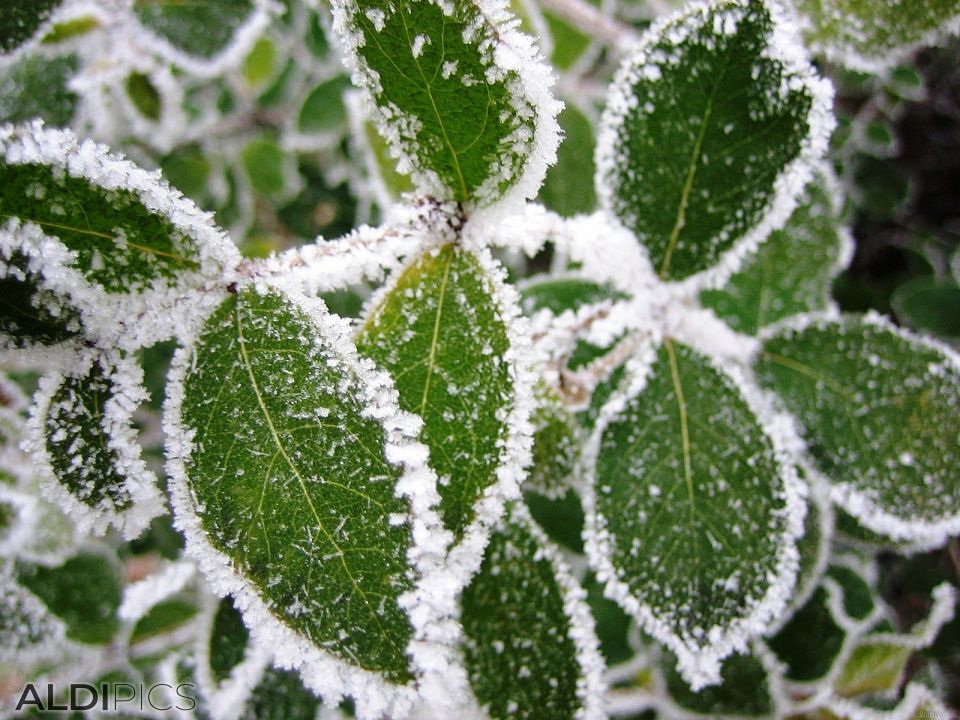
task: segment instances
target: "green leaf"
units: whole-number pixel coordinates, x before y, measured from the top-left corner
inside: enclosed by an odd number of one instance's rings
[[[31,54],[23,57],[12,65],[5,68],[0,80],[0,122],[22,122],[38,117],[51,125],[60,126],[69,125],[76,111],[78,97],[67,85],[78,69],[77,55],[54,56],[50,58]]]
[[[866,693],[889,691],[897,688],[902,677],[907,663],[912,653],[912,649],[903,645],[874,641],[868,639],[854,649],[836,681],[836,690],[839,695],[848,697]]]
[[[664,668],[667,688],[671,698],[678,706],[697,713],[741,717],[770,716],[776,708],[771,691],[768,672],[759,659],[753,655],[735,654],[724,661],[720,684],[695,691],[689,686],[674,668],[675,658],[668,658]]]
[[[779,394],[787,408],[798,418],[817,468],[832,481],[832,498],[868,529],[899,540],[936,541],[960,530],[960,480],[956,472],[958,440],[960,436],[960,363],[950,351],[905,335],[875,316],[833,319],[815,316],[767,337],[755,363],[760,382]]]
[[[643,623],[645,630],[679,656],[679,670],[695,689],[720,680],[720,661],[765,629],[772,617],[782,610],[796,578],[796,538],[801,532],[798,480],[780,461],[780,453],[753,406],[743,396],[744,387],[696,352],[668,338],[651,356],[642,358],[649,366],[634,363],[634,375],[626,393],[618,393],[604,408],[586,453],[593,476],[585,498],[587,551],[592,565],[607,584],[607,594]]]
[[[0,10],[0,53],[7,53],[28,42],[55,10],[63,4],[63,0],[40,0],[16,1],[4,3]]]
[[[785,666],[785,677],[796,682],[810,682],[825,677],[832,667],[841,650],[846,633],[830,613],[828,591],[821,585],[767,644]]]
[[[537,137],[552,134],[548,128],[556,111],[555,101],[546,97],[550,80],[532,51],[508,24],[509,15],[499,9],[494,17],[473,0],[456,0],[440,4],[425,0],[395,3],[384,0],[337,0],[334,4],[335,28],[355,69],[355,80],[364,85],[373,97],[378,125],[396,155],[405,159],[400,170],[412,169],[419,192],[482,206],[496,201],[531,168],[532,181],[520,191],[527,197],[535,194],[545,168],[533,152]],[[510,67],[501,66],[496,58],[498,49],[513,56]],[[541,84],[536,98],[530,96],[535,75]]]
[[[912,279],[895,290],[890,299],[891,307],[900,321],[915,329],[929,332],[942,338],[954,341],[960,340],[960,287],[953,282],[939,280],[932,276],[923,276]]]
[[[388,146],[374,124],[368,121],[362,121],[362,132],[371,154],[370,173],[381,179],[390,198],[394,200],[398,199],[403,193],[412,192],[415,188],[410,176],[399,171],[397,167],[397,162],[390,156]]]
[[[172,284],[181,274],[200,269],[201,253],[198,241],[166,216],[186,215],[178,200],[157,178],[116,157],[107,155],[104,147],[87,144],[83,151],[73,135],[32,126],[8,129],[0,137],[0,195],[0,220],[5,222],[12,218],[39,226],[46,235],[57,239],[77,255],[73,264],[88,281],[101,285],[108,293],[126,293],[157,281]],[[200,232],[200,220],[189,229]],[[118,177],[125,183],[117,188]]]
[[[584,550],[582,535],[584,524],[584,512],[576,490],[570,489],[558,498],[551,498],[532,491],[524,492],[524,501],[530,514],[551,540],[576,553],[582,554]]]
[[[271,668],[266,671],[244,708],[239,720],[314,720],[317,716],[320,701],[304,687],[298,674],[287,670]]]
[[[225,50],[234,40],[235,34],[256,10],[254,0],[205,0],[201,2],[167,2],[163,0],[135,0],[133,8],[141,24],[170,44],[173,48],[199,58],[209,60]]]
[[[249,87],[259,87],[268,82],[274,75],[277,64],[277,47],[272,39],[265,37],[258,40],[244,60],[242,68],[245,81]]]
[[[874,589],[857,571],[847,565],[839,564],[833,564],[827,569],[826,576],[837,582],[843,592],[843,609],[847,616],[856,620],[864,620],[873,612],[877,602]]]
[[[960,4],[955,0],[926,0],[920,3],[909,0],[888,0],[878,3],[867,0],[798,0],[797,9],[805,15],[807,40],[816,51],[826,53],[829,58],[855,69],[874,72],[889,66],[902,57],[908,49],[922,43],[933,42],[950,27],[956,27],[956,19],[960,14]]]
[[[125,85],[127,94],[137,111],[149,120],[156,121],[160,119],[163,107],[163,102],[159,92],[149,76],[139,72],[135,72],[128,75]]]
[[[268,198],[279,201],[290,196],[296,189],[291,179],[296,173],[292,157],[283,150],[275,139],[268,137],[260,137],[253,140],[244,147],[241,156],[243,166],[254,189]]]
[[[197,615],[197,607],[192,603],[182,599],[175,598],[158,603],[153,607],[137,622],[130,636],[130,643],[141,642],[150,638],[177,630]]]
[[[506,357],[511,345],[507,324],[492,279],[473,252],[451,244],[423,255],[410,264],[375,305],[357,337],[357,348],[393,376],[399,393],[401,409],[418,414],[424,421],[421,438],[431,451],[430,463],[440,479],[441,516],[458,541],[474,520],[477,503],[496,482],[502,459],[501,446],[507,436],[506,416],[516,402],[514,371]]]
[[[596,206],[596,193],[589,179],[594,177],[595,167],[593,159],[596,142],[593,122],[569,99],[557,119],[565,137],[558,150],[557,163],[548,170],[539,198],[546,207],[564,216],[592,212]]]
[[[10,564],[0,565],[0,661],[16,663],[23,658],[30,658],[45,649],[57,649],[64,636],[64,625],[48,611],[43,602],[19,583]]]
[[[555,720],[603,716],[599,708],[601,688],[599,679],[602,663],[583,591],[562,564],[557,553],[528,516],[521,504],[516,504],[492,536],[480,569],[462,595],[462,621],[465,636],[464,653],[470,683],[481,706],[486,706],[491,717],[500,719],[535,718]]]
[[[526,315],[531,316],[544,308],[556,316],[567,310],[575,310],[584,305],[610,300],[624,299],[626,296],[608,285],[575,276],[567,277],[558,277],[551,275],[533,276],[521,286],[521,305]]]
[[[313,89],[304,101],[299,113],[297,124],[300,132],[309,133],[329,132],[338,129],[347,121],[347,113],[342,94],[351,87],[349,78],[344,75],[337,75],[332,78],[321,83]]]
[[[102,534],[112,524],[130,538],[137,536],[163,509],[154,474],[146,468],[132,423],[132,414],[147,396],[142,386],[142,371],[130,360],[88,354],[75,359],[68,374],[54,373],[42,379],[29,426],[30,434],[28,444],[38,465],[49,475],[49,493],[75,520],[82,530]]]
[[[161,167],[164,175],[172,185],[176,187],[188,197],[198,201],[205,197],[212,171],[211,163],[200,147],[196,145],[181,146],[161,161]]]
[[[366,378],[337,348],[312,315],[280,291],[247,289],[227,298],[206,323],[186,362],[180,423],[193,438],[184,465],[187,487],[206,540],[228,560],[278,621],[318,647],[360,667],[382,673],[395,683],[411,679],[407,647],[413,634],[409,619],[396,603],[414,585],[407,557],[412,542],[407,503],[395,493],[402,470],[385,459],[385,428],[366,411]]]
[[[550,497],[557,497],[563,494],[571,485],[580,454],[580,437],[576,420],[558,395],[546,383],[540,382],[534,392],[537,405],[530,419],[534,426],[533,457],[525,487]]]
[[[5,250],[0,250],[0,343],[22,349],[35,345],[54,345],[78,335],[81,329],[79,314],[55,292],[47,287],[43,277],[24,253],[18,250],[11,253],[9,259]]]
[[[78,642],[90,644],[107,644],[113,642],[120,627],[117,611],[121,600],[121,578],[119,570],[112,561],[103,555],[89,552],[76,555],[57,567],[50,568],[37,565],[23,565],[18,568],[18,577],[21,584],[41,599],[50,611],[65,622],[67,637]]]
[[[44,36],[41,42],[46,45],[51,45],[73,39],[81,36],[99,27],[100,23],[96,17],[91,15],[86,15],[68,19],[54,24],[48,34]]]
[[[828,193],[824,180],[820,178],[808,185],[797,208],[783,229],[772,233],[721,290],[708,290],[701,293],[701,302],[737,331],[753,335],[766,326],[795,314],[825,310],[831,305],[831,288],[834,277],[848,260],[852,246],[848,236],[842,232],[832,205],[834,201]]]
[[[228,596],[219,602],[212,621],[208,650],[211,675],[216,682],[221,682],[229,678],[233,669],[243,661],[249,641],[249,633],[244,623],[241,613],[237,610],[232,598]]]
[[[792,209],[794,187],[809,178],[807,163],[824,153],[830,128],[829,90],[807,64],[786,53],[784,45],[794,42],[789,28],[760,0],[728,0],[699,6],[656,26],[622,67],[614,83],[602,123],[597,154],[599,192],[602,205],[615,213],[647,249],[654,269],[664,280],[680,280],[711,267],[742,238],[745,247],[784,222]]]
[[[593,39],[591,35],[578,28],[559,15],[544,9],[543,15],[553,42],[553,51],[550,55],[550,61],[559,71],[568,70],[580,60],[590,47]],[[589,4],[599,8],[600,4],[599,0],[588,0]]]

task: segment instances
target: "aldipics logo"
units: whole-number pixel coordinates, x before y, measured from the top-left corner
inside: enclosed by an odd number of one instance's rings
[[[82,711],[95,709],[107,711],[140,710],[152,710],[161,712],[174,709],[185,711],[193,710],[197,704],[193,690],[195,686],[189,683],[174,685],[163,683],[149,685],[120,682],[113,682],[96,685],[85,683],[72,683],[66,688],[52,684],[40,685],[29,683],[24,687],[14,710],[19,711],[31,708],[44,712],[57,711]]]

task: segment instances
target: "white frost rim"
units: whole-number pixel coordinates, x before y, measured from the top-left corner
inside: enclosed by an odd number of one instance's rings
[[[468,27],[475,33],[485,28],[492,37],[480,44],[489,77],[503,80],[508,72],[516,72],[516,79],[509,88],[514,104],[522,117],[532,114],[533,128],[532,138],[516,131],[500,142],[521,145],[526,158],[523,169],[510,188],[499,198],[498,186],[503,179],[495,174],[487,178],[475,193],[479,214],[491,219],[512,212],[526,200],[536,195],[545,177],[547,167],[555,161],[560,138],[560,129],[556,117],[563,105],[549,92],[556,78],[530,37],[520,32],[505,0],[465,0],[477,11],[477,22]],[[398,164],[398,171],[411,175],[420,192],[446,199],[451,194],[434,171],[421,167],[409,142],[401,137],[417,121],[395,107],[379,107],[375,98],[381,81],[378,74],[365,66],[357,50],[365,41],[353,20],[361,10],[355,0],[334,0],[333,5],[333,28],[340,42],[345,64],[357,88],[363,88],[369,117],[373,118]],[[453,13],[453,5],[435,2],[446,14]]]
[[[272,648],[276,666],[299,670],[306,686],[334,705],[345,693],[356,699],[359,718],[378,718],[387,713],[400,719],[410,713],[418,698],[429,696],[437,705],[454,707],[466,691],[466,674],[454,648],[461,631],[455,620],[458,588],[449,584],[443,556],[450,539],[435,509],[439,501],[435,475],[425,462],[429,451],[417,441],[420,419],[398,410],[395,389],[389,376],[358,356],[349,337],[349,325],[326,311],[321,301],[302,296],[296,283],[258,283],[257,291],[279,289],[316,324],[317,331],[367,389],[369,417],[380,421],[386,433],[386,459],[405,470],[396,487],[396,495],[407,500],[411,508],[411,544],[409,558],[418,578],[413,590],[400,598],[400,605],[410,618],[415,633],[408,649],[421,688],[389,684],[378,674],[352,665],[317,647],[283,623],[268,608],[253,585],[233,570],[231,559],[211,545],[203,529],[189,485],[185,463],[193,449],[193,431],[183,425],[181,414],[185,379],[195,358],[195,341],[178,350],[171,367],[163,424],[167,434],[169,486],[176,523],[187,539],[186,554],[195,560],[218,596],[233,595],[255,642]]]
[[[137,432],[133,423],[133,414],[148,397],[143,385],[143,371],[135,361],[118,353],[107,353],[95,350],[77,352],[74,364],[67,370],[55,370],[41,378],[26,427],[27,433],[21,447],[30,454],[41,475],[41,491],[46,499],[60,508],[75,522],[80,532],[103,536],[112,525],[128,539],[136,538],[149,524],[151,520],[165,512],[163,497],[158,489],[156,475],[148,469],[143,459]],[[114,455],[113,465],[118,477],[123,478],[122,487],[130,506],[120,511],[104,505],[102,498],[93,507],[76,496],[57,477],[47,446],[46,423],[53,398],[67,379],[82,378],[92,370],[94,363],[99,365],[111,389],[110,396],[104,405],[100,430],[107,437],[107,449]]]
[[[807,117],[808,133],[802,142],[799,154],[775,177],[772,197],[754,225],[724,252],[713,266],[674,283],[690,290],[719,289],[769,235],[783,226],[796,208],[799,194],[812,178],[816,166],[826,154],[835,122],[832,114],[833,88],[828,81],[816,75],[787,10],[778,0],[765,0],[764,4],[770,13],[773,27],[764,52],[764,58],[780,65],[791,80],[799,82],[813,99]],[[669,16],[657,20],[643,35],[634,50],[621,65],[610,86],[606,106],[598,129],[595,182],[600,206],[614,218],[613,189],[623,164],[617,159],[618,131],[629,112],[637,110],[630,91],[636,75],[648,63],[648,49],[656,45],[663,35],[682,33],[683,37],[702,29],[715,12],[727,8],[747,8],[747,0],[726,0],[722,2],[700,0]]]
[[[703,355],[706,362],[740,394],[762,432],[769,438],[783,483],[784,517],[784,534],[777,548],[774,572],[765,595],[752,601],[746,615],[733,620],[725,627],[711,627],[706,644],[677,635],[652,609],[637,599],[614,565],[610,537],[596,508],[595,472],[602,436],[606,429],[644,389],[653,366],[661,338],[653,335],[627,363],[627,380],[602,409],[593,432],[584,450],[584,480],[581,492],[586,519],[584,534],[586,554],[600,581],[605,583],[605,595],[616,602],[639,622],[649,634],[667,646],[678,658],[677,669],[694,690],[719,682],[722,660],[733,653],[747,650],[749,641],[762,635],[772,621],[784,611],[795,585],[799,566],[797,542],[803,533],[806,487],[796,474],[791,435],[781,416],[773,413],[760,393],[749,385],[736,367],[722,368],[708,355]]]
[[[949,537],[960,533],[960,511],[936,521],[906,519],[883,507],[851,484],[831,482],[831,499],[867,529],[879,535],[929,548],[941,546]],[[944,361],[960,378],[960,354],[946,344],[933,338],[920,335],[895,325],[888,319],[873,311],[860,315],[851,316],[828,312],[797,315],[763,329],[758,337],[762,342],[788,332],[799,333],[811,328],[823,329],[842,326],[846,320],[853,320],[894,335],[913,346],[936,352],[943,356]]]

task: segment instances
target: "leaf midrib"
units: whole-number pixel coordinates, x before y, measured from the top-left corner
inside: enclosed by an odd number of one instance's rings
[[[687,408],[674,347],[671,338],[665,338],[664,347],[668,355],[672,381],[677,401],[681,436],[681,449],[683,457],[684,476],[688,495],[689,506],[688,525],[692,535],[695,531],[696,515],[696,500],[693,481],[692,462],[692,451],[688,425]],[[694,536],[693,548],[695,564],[698,568],[700,564],[699,549],[699,544]]]

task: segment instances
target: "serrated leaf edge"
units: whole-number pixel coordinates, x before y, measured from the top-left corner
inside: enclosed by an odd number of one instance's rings
[[[782,228],[795,209],[802,189],[811,181],[816,166],[826,154],[835,122],[832,111],[834,90],[830,82],[816,75],[798,33],[791,11],[778,0],[761,0],[772,19],[772,31],[765,48],[764,58],[781,65],[813,98],[807,118],[808,132],[801,145],[800,153],[776,176],[772,197],[757,222],[727,249],[713,266],[673,283],[695,291],[720,288],[740,269],[745,259],[774,231]],[[613,218],[612,202],[614,181],[622,164],[616,156],[617,130],[632,107],[630,90],[632,75],[647,62],[646,49],[656,44],[664,33],[682,27],[685,32],[692,34],[704,27],[710,13],[724,5],[730,7],[746,7],[749,0],[698,0],[684,6],[682,10],[654,22],[620,65],[608,90],[607,102],[598,129],[595,157],[596,169],[595,181],[600,207]],[[650,266],[648,253],[644,247],[643,252]]]
[[[763,395],[747,382],[738,367],[720,367],[709,354],[702,355],[713,369],[737,388],[759,427],[770,440],[780,472],[785,503],[785,533],[778,546],[775,575],[769,579],[768,589],[761,599],[755,599],[748,613],[722,628],[716,626],[707,631],[712,637],[704,644],[676,635],[650,607],[639,602],[620,578],[612,559],[613,555],[609,535],[603,527],[596,509],[595,478],[601,438],[606,428],[624,408],[644,390],[662,338],[655,336],[649,338],[626,363],[627,375],[621,387],[603,407],[583,452],[584,466],[581,494],[585,514],[584,543],[587,557],[600,582],[605,583],[604,594],[637,620],[647,633],[668,647],[678,659],[677,669],[694,690],[720,682],[721,662],[732,653],[747,650],[749,642],[765,633],[769,625],[787,606],[796,581],[799,565],[797,542],[802,536],[807,488],[795,471],[793,427],[770,408]]]
[[[296,283],[256,283],[259,291],[279,290],[316,323],[316,329],[368,389],[368,415],[382,424],[386,434],[386,460],[405,470],[394,491],[411,505],[411,546],[408,557],[418,578],[413,589],[399,598],[399,605],[407,613],[414,631],[408,651],[420,687],[400,686],[385,681],[379,674],[354,666],[319,648],[274,617],[253,585],[233,570],[232,560],[210,543],[200,521],[184,464],[193,450],[193,433],[184,425],[181,416],[186,376],[195,358],[196,337],[176,352],[169,372],[163,424],[166,435],[167,472],[175,525],[186,537],[185,554],[194,560],[218,596],[232,595],[254,642],[271,647],[276,667],[298,670],[305,685],[329,703],[335,703],[345,694],[356,698],[358,718],[376,719],[387,713],[399,720],[409,715],[420,695],[427,695],[440,706],[455,706],[467,686],[465,671],[454,646],[460,635],[459,623],[455,622],[458,586],[450,581],[444,560],[450,538],[436,510],[439,499],[436,476],[427,464],[428,450],[418,441],[419,419],[398,409],[395,389],[389,376],[358,356],[351,340],[349,324],[328,313],[322,301],[303,295]]]
[[[31,456],[41,475],[41,491],[46,499],[59,507],[75,522],[80,532],[103,536],[111,526],[120,531],[126,539],[134,539],[147,527],[152,519],[166,512],[155,474],[146,467],[133,420],[133,413],[149,397],[143,385],[143,371],[135,361],[118,353],[102,353],[94,349],[76,353],[69,369],[54,370],[41,378],[26,425],[26,436],[21,445]],[[100,507],[94,508],[75,497],[58,479],[47,446],[46,422],[53,398],[67,379],[84,377],[95,364],[99,364],[111,386],[111,395],[104,405],[101,430],[107,438],[107,448],[116,455],[115,472],[124,479],[123,487],[129,499],[130,506],[120,512]]]
[[[942,546],[950,536],[960,533],[960,509],[953,515],[934,522],[918,520],[905,520],[883,509],[851,484],[834,482],[812,467],[812,472],[821,476],[830,485],[832,501],[857,520],[865,528],[879,535],[889,537],[895,541],[905,541],[922,550]],[[937,352],[960,374],[960,353],[945,343],[934,338],[918,334],[893,324],[891,320],[872,310],[863,315],[851,315],[828,311],[797,315],[763,329],[757,337],[762,343],[785,332],[801,332],[812,327],[819,328],[840,327],[845,320],[853,320],[874,328],[891,333],[912,346]]]

